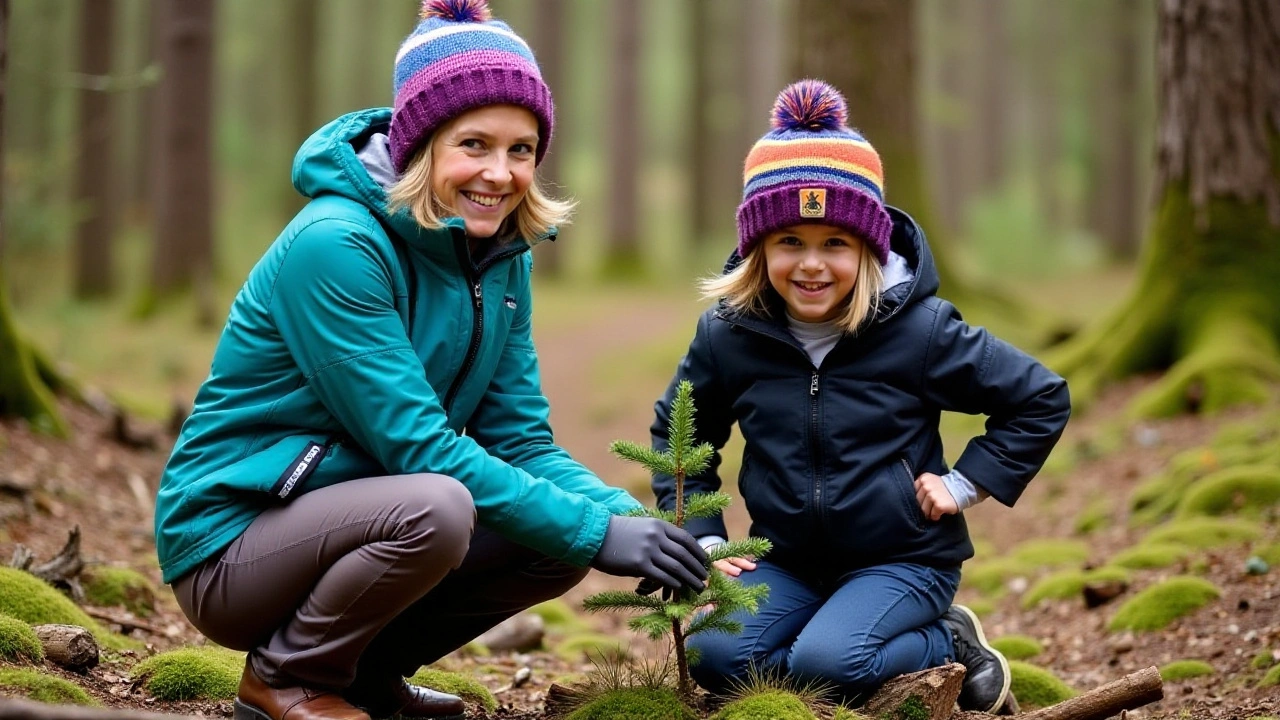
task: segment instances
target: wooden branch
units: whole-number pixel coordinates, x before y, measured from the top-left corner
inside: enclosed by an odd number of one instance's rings
[[[897,710],[910,698],[917,697],[929,713],[929,720],[945,720],[950,717],[962,686],[965,673],[965,666],[955,663],[892,678],[869,698],[862,709],[862,713],[871,717],[879,717],[883,714],[893,717],[903,716]]]
[[[18,699],[0,698],[0,720],[186,720],[207,720],[207,718],[191,715],[176,715],[134,710],[99,708],[70,705],[48,704]]]
[[[100,657],[98,644],[92,634],[85,628],[73,625],[44,624],[34,626],[33,630],[43,646],[46,659],[63,668],[78,672],[97,666]]]
[[[165,635],[163,630],[142,620],[122,615],[113,614],[105,610],[89,607],[80,608],[92,618],[120,625],[126,634],[130,629],[137,628],[154,635]]]
[[[68,589],[76,603],[84,602],[83,590],[80,585],[79,577],[84,568],[85,564],[80,554],[80,530],[78,525],[70,531],[68,540],[60,552],[47,562],[33,567],[34,557],[30,551],[20,545],[15,550],[11,566],[25,571],[61,589]]]
[[[1152,666],[1131,674],[1078,696],[1049,707],[1020,715],[1021,720],[1099,720],[1163,699],[1162,681],[1158,669]]]

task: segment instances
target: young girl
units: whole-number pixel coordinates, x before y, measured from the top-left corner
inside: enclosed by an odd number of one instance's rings
[[[530,246],[566,220],[571,206],[541,193],[534,172],[550,143],[553,121],[552,99],[528,47],[479,0],[428,0],[416,29],[401,47],[394,66],[395,107],[348,114],[321,129],[298,151],[294,183],[310,200],[254,267],[232,306],[211,367],[162,477],[156,508],[156,540],[162,572],[190,621],[215,643],[249,652],[234,707],[237,720],[367,720],[371,717],[462,718],[460,698],[409,685],[404,678],[526,607],[561,594],[582,580],[588,566],[670,587],[703,587],[705,554],[691,535],[666,522],[617,515],[640,506],[625,492],[609,487],[553,443],[531,335]]]
[[[953,603],[963,563],[973,552],[961,511],[989,495],[1012,506],[1042,464],[1068,421],[1069,399],[1065,382],[1031,358],[979,328],[967,326],[951,304],[935,296],[939,282],[924,236],[910,216],[884,205],[880,157],[861,135],[846,126],[846,102],[833,87],[810,79],[787,87],[776,100],[772,130],[755,145],[746,159],[744,199],[738,211],[739,243],[724,275],[704,282],[705,296],[720,301],[703,315],[652,427],[655,447],[666,448],[668,413],[678,382],[693,382],[700,440],[722,448],[735,421],[746,441],[738,484],[752,521],[750,534],[770,539],[775,549],[759,563],[737,557],[716,567],[748,584],[767,583],[771,593],[757,614],[737,617],[746,630],[740,635],[698,635],[690,643],[702,654],[692,676],[709,691],[720,692],[745,679],[751,668],[831,685],[852,701],[894,676],[956,661],[967,666],[961,708],[992,712],[1004,705],[1009,687],[1008,664],[987,642],[973,613]],[[987,433],[973,440],[949,472],[938,431],[942,410],[987,414]],[[687,527],[707,548],[727,536],[722,518],[691,520]],[[718,454],[708,471],[685,482],[687,493],[719,489]],[[653,489],[662,508],[674,506],[672,478],[656,476]]]

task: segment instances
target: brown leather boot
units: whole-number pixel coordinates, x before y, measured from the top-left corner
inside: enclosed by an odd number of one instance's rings
[[[388,718],[398,715],[404,718],[431,720],[463,720],[465,716],[465,704],[460,697],[400,681],[391,684],[380,693],[364,690],[349,689],[346,696],[349,701],[366,710],[375,718]]]
[[[295,686],[280,688],[271,687],[261,680],[247,660],[234,705],[234,720],[371,720],[369,715],[349,703],[337,693]]]

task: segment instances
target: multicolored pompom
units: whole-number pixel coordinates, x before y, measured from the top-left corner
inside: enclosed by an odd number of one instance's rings
[[[492,16],[486,0],[424,0],[420,14],[421,19],[434,17],[453,22],[488,22]]]
[[[837,130],[847,125],[848,117],[847,104],[841,93],[828,83],[816,80],[801,80],[786,87],[779,95],[773,108],[771,121],[774,128],[781,130]]]

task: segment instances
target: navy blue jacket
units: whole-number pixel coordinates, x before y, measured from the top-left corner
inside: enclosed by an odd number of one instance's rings
[[[1004,505],[1012,506],[1042,465],[1067,423],[1071,408],[1066,382],[1033,358],[980,328],[967,325],[952,304],[937,297],[938,276],[922,231],[907,214],[890,207],[895,224],[890,247],[912,267],[914,280],[888,289],[876,317],[857,332],[845,335],[816,369],[800,343],[788,332],[778,296],[771,317],[745,316],[720,305],[700,316],[695,337],[664,398],[658,401],[652,433],[655,448],[666,449],[669,412],[678,382],[688,379],[694,386],[698,442],[710,442],[718,451],[707,471],[686,479],[686,494],[719,490],[720,453],[736,421],[746,442],[738,484],[752,521],[751,534],[772,540],[771,563],[833,577],[863,567],[900,561],[953,568],[974,554],[963,515],[946,515],[937,522],[925,518],[915,498],[913,479],[922,472],[947,473],[938,427],[941,410],[988,415],[985,434],[971,440],[954,467]],[[685,526],[696,536],[727,535],[722,518],[692,519]],[[658,475],[652,484],[660,508],[674,508],[674,478]]]

